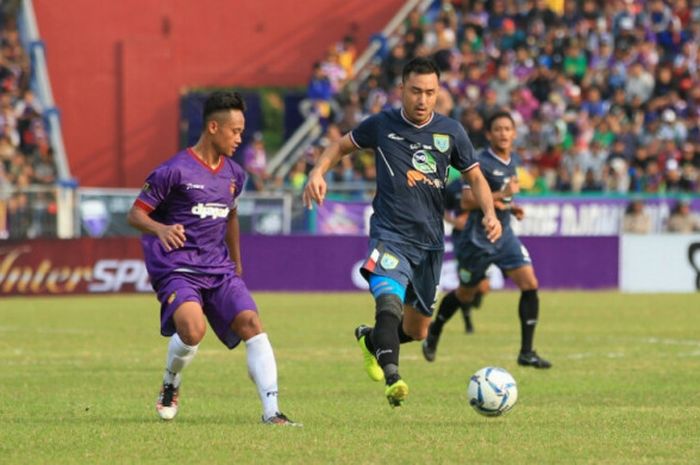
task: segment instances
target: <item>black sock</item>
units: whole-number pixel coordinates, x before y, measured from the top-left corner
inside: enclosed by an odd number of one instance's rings
[[[477,292],[472,303],[473,307],[476,308],[480,308],[482,302],[483,294],[482,292]]]
[[[537,291],[536,289],[532,290],[522,291],[519,306],[519,314],[521,326],[521,352],[528,352],[532,351],[535,327],[536,327],[539,310],[539,301]]]
[[[400,344],[402,344],[413,341],[415,340],[410,336],[405,333],[402,326],[403,326],[403,321],[402,319],[398,327],[398,335]]]
[[[443,299],[440,304],[436,317],[431,325],[430,330],[434,335],[438,336],[440,335],[444,325],[454,314],[461,304],[456,295],[456,291],[450,291]]]
[[[470,302],[460,304],[461,313],[462,313],[465,325],[465,330],[468,332],[473,332],[474,328],[473,329],[473,324],[471,320],[471,313],[472,303]]]
[[[380,365],[385,373],[385,378],[389,379],[389,376],[398,372],[399,356],[399,327],[401,320],[402,303],[398,296],[391,294],[382,294],[376,300],[376,322],[373,330],[371,334],[372,344],[375,348],[374,353]]]
[[[373,354],[375,353],[375,348],[373,343],[372,342],[372,334],[374,330],[373,327],[372,329],[366,336],[364,340],[365,345],[369,352]]]

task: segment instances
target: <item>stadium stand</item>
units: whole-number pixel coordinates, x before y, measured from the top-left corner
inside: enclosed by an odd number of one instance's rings
[[[29,87],[32,69],[28,54],[21,44],[16,19],[20,1],[11,1],[0,4],[0,239],[27,238],[55,235],[56,200],[53,191],[46,187],[56,184],[57,172],[44,118],[44,108]]]
[[[438,0],[422,14],[417,8],[408,15],[398,42],[371,64],[365,80],[353,80],[333,93],[332,103],[322,106],[322,119],[331,123],[305,155],[307,173],[331,131],[347,132],[364,118],[385,108],[400,105],[397,89],[402,65],[415,56],[431,56],[442,69],[442,90],[437,108],[463,122],[476,148],[484,145],[483,122],[492,112],[503,107],[510,110],[520,125],[516,146],[523,165],[519,176],[524,192],[621,193],[696,193],[700,191],[700,3],[626,0],[602,1],[596,0],[568,1]],[[345,166],[343,179],[372,181],[372,157],[364,154],[353,158],[353,166]],[[325,73],[328,68],[319,63],[310,84],[335,80]],[[295,166],[292,176],[299,180],[299,166]]]

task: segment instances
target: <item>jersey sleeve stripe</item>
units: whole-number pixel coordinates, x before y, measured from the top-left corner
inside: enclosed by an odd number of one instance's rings
[[[350,139],[353,144],[359,149],[363,149],[356,141],[353,135],[353,132],[351,131],[350,130],[349,135]]]
[[[474,163],[463,170],[460,172],[464,173],[469,171],[473,169],[474,168],[479,166],[479,162],[476,162]]]
[[[140,199],[136,199],[135,203],[134,201],[134,206],[135,206],[147,212],[147,213],[151,213],[154,209],[155,208],[151,206],[142,200]]]

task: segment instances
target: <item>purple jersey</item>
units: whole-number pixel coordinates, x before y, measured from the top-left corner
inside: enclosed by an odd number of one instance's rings
[[[149,175],[135,204],[148,212],[152,219],[167,225],[180,224],[185,228],[186,240],[184,246],[167,252],[156,235],[144,234],[141,239],[146,264],[151,280],[155,284],[173,272],[219,275],[235,272],[225,240],[229,212],[237,207],[237,199],[243,189],[245,178],[244,170],[228,157],[222,156],[218,167],[213,169],[201,161],[190,148],[180,152],[159,166]]]

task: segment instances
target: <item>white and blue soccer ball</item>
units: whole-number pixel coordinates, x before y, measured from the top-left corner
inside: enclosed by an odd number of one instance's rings
[[[517,402],[518,396],[517,384],[511,374],[503,368],[495,367],[486,367],[479,370],[471,376],[468,386],[467,393],[469,404],[479,413],[485,416],[499,416],[504,414],[511,410]]]

